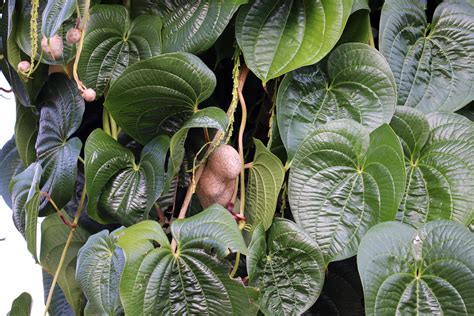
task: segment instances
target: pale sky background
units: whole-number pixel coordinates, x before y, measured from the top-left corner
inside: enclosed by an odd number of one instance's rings
[[[0,239],[6,238],[0,242],[0,316],[6,315],[10,310],[12,301],[23,292],[29,292],[33,298],[33,304],[32,315],[42,315],[44,308],[44,302],[42,282],[42,275],[40,266],[35,264],[33,259],[26,247],[26,243],[24,239],[14,226],[12,219],[12,212],[1,197],[0,200]],[[15,103],[13,94],[7,94],[0,92],[4,98],[0,98],[0,149],[11,138],[14,132],[15,116]],[[4,88],[9,88],[8,83],[0,72],[0,86]],[[40,228],[38,225],[38,233]]]

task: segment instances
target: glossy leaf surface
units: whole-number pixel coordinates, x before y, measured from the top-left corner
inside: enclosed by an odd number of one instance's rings
[[[3,198],[5,202],[9,207],[13,209],[12,204],[13,206],[12,200],[11,193],[9,189],[10,182],[16,175],[20,173],[24,170],[24,166],[21,160],[15,145],[15,139],[13,138],[6,142],[0,151],[0,165],[2,166],[0,169],[0,193]],[[15,225],[18,223],[14,220]]]

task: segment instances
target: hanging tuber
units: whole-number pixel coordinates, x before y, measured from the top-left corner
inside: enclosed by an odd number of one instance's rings
[[[77,28],[70,28],[66,35],[66,41],[71,44],[75,44],[79,42],[81,37],[81,30]]]
[[[63,43],[62,38],[58,35],[54,35],[53,37],[49,38],[49,39],[43,36],[41,43],[42,50],[47,54],[56,59],[61,57],[63,53]]]
[[[82,92],[82,96],[86,102],[92,102],[94,101],[96,97],[96,93],[93,89],[89,88],[87,88]]]
[[[17,70],[22,73],[26,73],[29,72],[31,66],[30,62],[26,61],[20,61],[17,66]]]

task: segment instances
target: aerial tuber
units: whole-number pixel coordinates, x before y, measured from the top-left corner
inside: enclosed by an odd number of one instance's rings
[[[63,43],[62,39],[59,35],[55,35],[48,39],[48,38],[43,36],[41,43],[42,50],[47,54],[56,59],[60,58],[63,54]]]
[[[77,28],[73,28],[69,29],[66,35],[66,41],[71,44],[75,44],[79,42],[81,37],[81,30]]]
[[[217,203],[225,207],[231,202],[235,188],[236,180],[240,173],[241,169],[241,160],[239,154],[232,146],[226,145],[219,145],[209,157],[206,165],[196,188],[196,193],[203,207],[206,208],[215,203]]]

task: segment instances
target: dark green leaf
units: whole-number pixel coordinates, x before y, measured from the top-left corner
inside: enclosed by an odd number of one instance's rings
[[[80,315],[82,309],[85,303],[85,299],[78,283],[75,279],[76,262],[78,251],[84,244],[89,236],[85,230],[78,226],[75,231],[65,257],[63,266],[59,274],[58,283],[62,290],[75,315]],[[40,260],[41,264],[50,274],[54,274],[57,268],[70,231],[70,227],[66,226],[57,214],[51,214],[45,218],[41,225],[41,243]],[[65,217],[71,221],[73,220],[69,217]]]
[[[142,15],[131,22],[128,11],[123,5],[96,5],[91,10],[91,14],[78,67],[80,76],[86,86],[95,89],[97,95],[102,95],[109,85],[115,81],[119,75],[123,73],[126,68],[134,63],[161,54],[161,35],[160,31],[162,22],[159,17],[148,15]]]
[[[228,123],[228,119],[226,113],[219,108],[213,107],[209,107],[195,112],[172,137],[170,145],[170,155],[173,169],[171,173],[174,177],[178,173],[184,158],[185,152],[184,146],[188,133],[191,128],[209,128],[216,129],[223,132],[227,127]]]
[[[143,148],[139,164],[135,164],[135,158],[132,152],[121,145],[101,129],[96,129],[89,137],[85,146],[85,175],[89,201],[88,206],[88,215],[100,223],[114,223],[119,222],[126,226],[131,225],[148,217],[148,213],[167,185],[167,178],[165,170],[166,157],[169,147],[169,138],[163,135],[159,135]]]
[[[236,22],[236,37],[239,45],[243,52],[247,66],[265,83],[270,80],[300,67],[313,64],[323,58],[334,46],[342,33],[351,10],[353,0],[323,0],[319,1],[307,0],[300,1],[290,0],[254,0],[239,11]]]
[[[28,166],[29,165],[36,160],[36,152],[35,145],[38,133],[38,115],[34,112],[33,108],[27,107],[20,104],[17,104],[16,120],[15,125],[15,134],[16,146],[21,159],[24,165]]]
[[[261,141],[254,139],[255,147],[255,156],[249,171],[247,189],[247,196],[245,210],[248,224],[249,223],[254,227],[261,222],[267,231],[272,224],[277,204],[279,193],[285,177],[285,171],[282,163],[279,158],[274,155],[265,147]]]
[[[351,14],[347,22],[346,26],[342,35],[338,42],[338,44],[353,42],[357,42],[366,44],[370,43],[371,30],[370,15],[370,11],[363,9],[359,9]]]
[[[353,14],[358,11],[361,10],[370,11],[370,6],[369,8],[368,0],[354,0],[353,3],[352,7],[351,14]]]
[[[450,0],[442,2],[436,9],[430,25],[424,13],[426,1],[386,0],[383,8],[380,25],[379,47],[381,52],[387,59],[393,71],[398,87],[398,105],[414,107],[426,113],[437,111],[455,111],[470,102],[474,97],[474,36],[474,6],[463,0]]]
[[[119,295],[119,284],[124,262],[123,254],[120,248],[116,248],[115,239],[107,230],[104,230],[91,236],[80,250],[78,255],[76,271],[76,279],[81,287],[88,301],[85,310],[85,315],[107,315],[114,316],[122,313]]]
[[[228,249],[246,254],[247,250],[238,226],[227,210],[218,205],[214,205],[206,210],[190,218],[174,221],[171,227],[172,234],[177,241],[177,251],[173,253],[169,242],[164,232],[158,223],[153,221],[144,221],[118,232],[118,245],[124,250],[126,262],[120,286],[120,295],[126,314],[133,315],[155,314],[166,315],[195,314],[218,315],[246,315],[250,309],[247,291],[241,282],[229,278],[229,267],[222,257],[229,253]],[[208,253],[212,249],[217,252],[217,256]],[[157,242],[159,247],[155,248]]]
[[[312,66],[295,71],[287,75],[280,85],[277,100],[277,110],[279,129],[290,159],[294,156],[297,149],[306,136],[316,128],[329,121],[344,118],[350,118],[362,124],[372,130],[385,123],[389,123],[394,112],[396,103],[396,85],[389,66],[383,56],[375,49],[365,44],[357,43],[339,45],[331,54],[328,60],[326,71],[323,65]]]
[[[25,234],[27,245],[27,249],[32,255],[36,262],[38,262],[37,253],[37,244],[36,240],[37,234],[37,223],[39,212],[39,207],[41,199],[39,188],[39,183],[42,172],[42,169],[40,165],[36,163],[30,165],[34,167],[34,172],[32,181],[24,207],[25,221]]]
[[[76,0],[48,0],[45,8],[42,14],[42,21],[41,30],[42,34],[48,38],[50,38],[55,35],[61,27],[62,23],[70,18],[74,12],[76,8]]]
[[[216,79],[213,73],[200,59],[193,55],[185,53],[172,53],[158,56],[132,65],[119,77],[111,87],[105,103],[106,107],[118,124],[128,134],[144,145],[159,133],[172,133],[178,130],[183,124],[197,109],[198,104],[208,98],[212,93],[216,84]]]
[[[39,97],[40,101],[40,109],[39,130],[36,145],[36,150],[38,161],[43,166],[43,174],[41,182],[41,191],[49,194],[59,208],[63,207],[71,198],[74,192],[77,173],[77,162],[82,146],[80,139],[72,136],[78,129],[81,123],[84,111],[84,99],[82,98],[75,82],[68,79],[62,74],[52,74],[43,89]],[[44,210],[46,199],[40,208],[46,213],[51,209],[50,205]]]
[[[12,306],[10,312],[6,315],[9,316],[29,316],[31,312],[32,304],[32,298],[30,294],[26,292],[24,292],[18,296],[12,303]]]
[[[16,139],[12,138],[1,148],[0,153],[0,194],[3,198],[5,202],[9,207],[13,209],[12,197],[9,188],[9,186],[11,179],[24,170],[24,166],[19,156],[17,149],[15,145],[15,140]],[[15,225],[17,225],[17,229],[21,231],[18,226],[19,222],[14,220]]]
[[[265,236],[265,230],[262,225],[258,225],[253,234],[247,259],[247,267],[250,281],[250,285],[258,287],[261,292],[258,303],[262,311],[267,315],[297,315],[307,310],[317,299],[323,286],[324,278],[324,259],[322,254],[314,240],[295,224],[289,220],[276,218],[268,232],[268,237]]]
[[[56,283],[55,287],[50,306],[48,312],[50,316],[74,316],[74,312],[72,311],[70,306],[65,297],[64,294],[58,284]],[[51,288],[53,277],[45,271],[43,269],[42,273],[43,279],[43,289],[45,297],[45,302],[47,299],[47,297]]]
[[[426,224],[417,230],[405,224],[394,222],[382,223],[372,228],[364,237],[361,242],[358,254],[358,267],[364,289],[366,314],[371,315],[441,315],[445,314],[454,315],[472,315],[474,311],[474,258],[474,235],[465,227],[457,223],[446,221],[434,221]]]
[[[474,148],[474,123],[465,117],[452,113],[433,113],[426,116],[417,110],[406,107],[398,107],[390,125],[400,138],[405,152],[405,162],[407,177],[407,185],[404,196],[397,215],[398,220],[416,227],[423,223],[437,219],[450,219],[468,225],[474,212]]]
[[[360,239],[371,226],[381,221],[393,220],[404,193],[405,183],[405,174],[402,147],[396,135],[389,126],[385,124],[369,134],[368,130],[358,123],[350,120],[338,120],[323,125],[307,137],[297,152],[292,163],[289,179],[289,200],[292,213],[297,223],[307,231],[316,241],[324,254],[326,263],[350,257],[356,253]]]
[[[197,54],[203,52],[211,47],[224,30],[239,6],[248,2],[248,0],[194,0],[190,1],[176,0],[167,1],[167,5],[170,10],[163,15],[163,27],[162,31],[163,45],[163,52],[170,52],[183,51]]]

